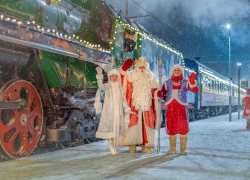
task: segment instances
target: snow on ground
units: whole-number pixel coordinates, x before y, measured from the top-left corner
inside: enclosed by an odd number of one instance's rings
[[[250,131],[245,129],[246,124],[244,119],[237,120],[237,113],[233,113],[232,118],[233,122],[228,122],[228,115],[224,115],[190,123],[190,131],[188,138],[187,150],[189,154],[185,157],[178,154],[170,155],[166,155],[169,145],[168,137],[165,132],[164,128],[161,129],[161,152],[157,155],[157,148],[154,149],[153,154],[135,153],[127,153],[127,147],[119,147],[119,154],[115,156],[111,156],[108,148],[107,141],[103,141],[99,142],[67,149],[4,162],[0,162],[0,179],[6,180],[17,179],[30,179],[34,180],[41,179],[48,180],[53,179],[71,179],[75,180],[82,179],[86,180],[105,179],[135,179],[194,180],[245,180],[250,179]],[[179,153],[179,138],[176,145]]]

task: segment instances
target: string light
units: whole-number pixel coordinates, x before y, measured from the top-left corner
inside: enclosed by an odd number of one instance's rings
[[[51,30],[46,28],[44,28],[39,25],[37,25],[35,21],[26,21],[26,23],[27,25],[34,24],[33,29],[38,31],[42,31],[42,34],[45,30],[46,31],[49,33],[52,31],[54,33],[56,33],[56,36],[63,38],[63,35],[66,40],[68,36],[68,39],[71,39],[71,37],[67,35],[61,34],[63,33],[56,32],[56,30],[52,29]],[[13,23],[17,23],[19,25],[23,24],[23,22],[17,19],[11,19],[10,17],[6,17],[4,20],[9,21],[11,21]],[[102,46],[99,44],[90,44],[88,41],[87,44],[89,44],[90,47],[98,47],[98,48]],[[73,35],[74,38],[75,36],[77,40],[78,39],[81,37]],[[4,16],[5,15],[0,15],[1,19],[3,20]],[[29,30],[29,26],[28,25],[26,29],[27,31]],[[80,42],[82,43],[83,41],[81,38]],[[107,50],[106,50],[106,52],[112,52]],[[86,40],[84,40],[84,43],[86,43]],[[109,43],[112,44],[112,42]],[[103,50],[105,51],[104,48]],[[58,0],[60,1],[62,0]]]
[[[117,18],[116,20],[116,24],[117,22],[116,28],[118,27],[117,25],[121,26],[128,29],[135,31],[145,38],[146,39],[147,39],[155,43],[172,52],[173,53],[174,53],[181,57],[182,60],[183,58],[183,56],[181,52],[179,52],[172,48],[161,42],[155,38],[149,37],[151,36],[145,33],[143,33],[135,28],[131,26],[129,25],[131,24],[123,23],[123,22],[118,20]],[[116,35],[116,30],[115,33]],[[115,40],[115,37],[114,38]],[[141,41],[141,38],[140,39]]]

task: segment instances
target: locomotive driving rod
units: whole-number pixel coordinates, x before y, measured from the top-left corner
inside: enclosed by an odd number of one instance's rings
[[[0,101],[0,109],[25,109],[25,108],[27,105],[27,101],[24,99],[19,99],[21,100],[13,101]]]

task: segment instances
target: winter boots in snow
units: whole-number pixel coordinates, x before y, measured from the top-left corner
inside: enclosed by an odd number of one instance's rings
[[[142,147],[141,151],[148,154],[151,154],[152,152],[151,148],[143,146]]]
[[[187,137],[185,136],[180,136],[180,154],[183,155],[187,155],[186,148],[187,141]]]
[[[117,154],[116,147],[115,145],[117,145],[113,143],[113,139],[108,139],[108,143],[110,151],[112,155],[116,155]]]
[[[175,154],[176,152],[176,136],[169,136],[170,148],[167,152],[167,154]]]
[[[129,153],[133,153],[136,152],[136,146],[134,144],[133,146],[129,146]]]

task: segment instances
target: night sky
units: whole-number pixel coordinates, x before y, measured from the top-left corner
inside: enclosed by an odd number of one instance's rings
[[[229,68],[229,47],[228,43],[229,39],[229,31],[226,27],[227,23],[231,24],[230,35],[231,33],[231,76],[236,84],[237,83],[238,77],[238,70],[237,63],[242,62],[241,72],[242,80],[250,80],[249,69],[250,71],[250,25],[249,21],[250,13],[250,3],[246,0],[163,0],[128,0],[128,16],[131,17],[141,15],[152,15],[147,17],[142,17],[135,19],[149,31],[154,35],[171,45],[176,49],[183,53],[183,57],[188,57],[194,59],[194,57],[201,57],[200,62],[219,72],[223,75],[228,77]],[[107,3],[113,5],[116,9],[121,10],[124,15],[126,14],[126,0],[106,0]]]

